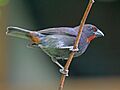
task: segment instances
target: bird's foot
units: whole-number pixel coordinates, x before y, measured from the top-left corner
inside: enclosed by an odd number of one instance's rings
[[[66,76],[68,76],[68,74],[69,70],[65,70],[63,67],[61,70],[60,68],[60,72]]]
[[[72,47],[68,50],[75,52],[78,52],[80,50],[78,48],[74,49],[74,47]]]

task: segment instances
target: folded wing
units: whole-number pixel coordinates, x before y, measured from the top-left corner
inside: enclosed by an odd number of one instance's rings
[[[77,35],[77,33],[74,28],[64,27],[61,27],[57,28],[50,28],[39,31],[37,32],[41,32],[39,33],[46,35],[51,35],[55,34],[60,35],[66,35],[76,37]]]

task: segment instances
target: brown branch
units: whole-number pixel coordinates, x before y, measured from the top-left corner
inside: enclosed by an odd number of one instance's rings
[[[94,0],[89,0],[89,2],[85,12],[81,21],[79,31],[77,36],[76,39],[74,46],[74,49],[78,48],[79,41],[82,33],[83,27],[85,23],[86,20],[91,8],[93,3],[94,3]],[[71,52],[68,59],[66,64],[65,65],[64,69],[66,70],[64,71],[68,70],[69,67],[71,62],[72,62],[73,57],[75,53],[76,52]],[[59,86],[58,90],[63,90],[64,83],[65,79],[66,76],[63,74],[62,74],[60,82],[60,86]]]

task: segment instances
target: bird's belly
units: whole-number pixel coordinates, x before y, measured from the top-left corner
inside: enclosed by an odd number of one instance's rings
[[[41,49],[45,52],[45,53],[51,57],[54,57],[58,59],[64,59],[69,57],[70,51],[66,49],[54,48],[47,47],[46,49],[45,47]]]
[[[44,47],[42,49],[45,53],[51,57],[53,57],[57,59],[62,59],[67,60],[67,59],[69,56],[71,52],[69,49],[65,49],[55,48],[46,47],[48,48]],[[79,51],[75,53],[74,57],[77,57],[81,55],[82,53],[83,52]]]

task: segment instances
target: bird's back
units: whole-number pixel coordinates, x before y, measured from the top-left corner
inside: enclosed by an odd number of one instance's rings
[[[72,36],[76,37],[78,32],[73,29],[75,28],[65,27],[60,27],[56,28],[50,28],[42,30],[39,31],[39,33],[46,35],[54,35],[52,34],[57,35],[55,34],[60,35],[65,35]]]

